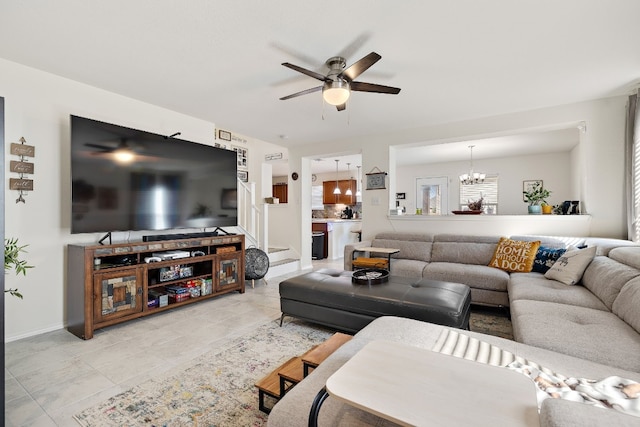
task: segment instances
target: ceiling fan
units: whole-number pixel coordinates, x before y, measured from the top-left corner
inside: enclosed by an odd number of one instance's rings
[[[280,98],[280,100],[284,100],[319,91],[323,91],[323,98],[328,104],[335,105],[338,111],[344,110],[351,91],[372,92],[376,93],[397,94],[402,90],[399,88],[369,83],[355,81],[355,79],[381,59],[380,55],[374,52],[372,52],[346,68],[346,60],[340,56],[330,58],[325,62],[329,69],[328,73],[324,75],[287,62],[281,65],[314,78],[324,83],[320,86],[305,90]]]
[[[130,146],[127,142],[127,138],[122,137],[116,147],[112,146],[89,143],[85,143],[85,146],[102,150],[98,154],[113,154],[114,158],[118,161],[124,163],[129,163],[135,159],[136,153]]]

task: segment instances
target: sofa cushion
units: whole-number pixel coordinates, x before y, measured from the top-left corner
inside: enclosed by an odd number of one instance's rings
[[[640,271],[625,264],[622,264],[610,258],[603,256],[596,256],[585,271],[582,284],[600,299],[611,310],[614,302],[623,286],[633,278],[640,276]]]
[[[608,256],[610,251],[616,248],[621,247],[638,247],[637,243],[627,240],[611,238],[589,237],[585,239],[586,245],[590,246],[594,246],[598,247],[596,255]]]
[[[630,281],[624,285],[614,302],[611,310],[640,334],[640,276]]]
[[[580,281],[586,268],[590,264],[596,253],[596,247],[591,247],[589,248],[567,251],[561,256],[545,274],[545,278],[557,280],[567,285],[575,285]]]
[[[445,234],[439,234],[434,236],[431,258],[431,262],[443,262],[473,264],[487,266],[492,257],[496,246],[499,240],[499,236],[476,236]]]
[[[535,346],[636,372],[640,371],[640,335],[614,313],[570,305],[528,300],[516,300],[511,306],[512,324],[516,341]]]
[[[520,241],[502,237],[499,242],[489,263],[489,266],[510,272],[531,272],[537,252],[540,245],[540,241]]]
[[[545,246],[540,246],[536,254],[533,265],[532,271],[541,273],[545,273],[551,268],[558,258],[566,252],[566,249],[562,248],[553,248]]]
[[[636,246],[637,247],[618,247],[610,250],[608,257],[619,262],[627,265],[636,269],[640,270],[640,247]]]
[[[427,262],[431,261],[432,240],[432,236],[424,234],[392,233],[379,233],[371,244],[372,247],[395,248],[401,250],[396,254],[392,255],[392,258],[406,259]]]
[[[409,259],[391,259],[391,267],[390,271],[394,276],[419,278],[423,276],[423,271],[427,263],[422,261],[415,260]]]
[[[466,284],[473,289],[484,289],[488,290],[506,292],[509,279],[509,274],[503,271],[483,265],[463,264],[459,263],[437,262],[433,262],[426,265],[423,271],[423,277],[435,280],[454,282]]]
[[[560,399],[547,399],[541,404],[540,417],[540,427],[592,426],[638,427],[638,417],[618,412],[613,409],[604,410],[595,406],[585,404],[581,402],[576,402]]]
[[[510,279],[508,287],[509,299],[512,303],[517,300],[530,300],[552,302],[572,305],[606,311],[609,311],[608,307],[597,297],[583,286],[567,286],[560,282],[545,278],[543,274],[532,272],[530,273],[512,273]]]

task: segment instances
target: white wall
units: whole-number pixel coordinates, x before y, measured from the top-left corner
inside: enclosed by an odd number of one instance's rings
[[[5,97],[6,161],[14,159],[9,150],[9,144],[23,136],[35,149],[34,191],[29,193],[24,204],[16,204],[17,192],[7,190],[5,202],[6,236],[19,238],[21,243],[28,244],[26,258],[35,268],[29,271],[26,277],[15,277],[12,273],[6,277],[6,287],[18,287],[24,296],[23,300],[7,296],[5,309],[6,323],[6,339],[11,340],[43,332],[62,328],[65,317],[65,298],[66,246],[70,243],[98,241],[102,235],[92,234],[70,235],[70,114],[77,115],[162,134],[181,132],[181,139],[213,144],[215,124],[111,93],[0,59],[0,96]],[[140,238],[133,233],[113,233],[113,241]],[[4,185],[8,185],[8,177],[17,177],[7,170]]]
[[[363,162],[362,171],[368,171],[376,167],[389,173],[386,190],[363,190],[363,239],[369,239],[379,232],[394,230],[393,220],[388,217],[389,206],[394,203],[398,184],[394,178],[396,171],[392,148],[406,144],[437,144],[450,141],[459,141],[570,127],[586,123],[586,132],[581,134],[580,147],[571,154],[574,174],[570,177],[572,197],[581,201],[581,207],[591,215],[589,225],[590,235],[618,238],[626,238],[626,230],[624,206],[624,130],[626,95],[574,104],[428,127],[419,127],[403,131],[323,143],[321,147],[314,145],[291,148],[290,153],[290,164],[302,168],[306,160],[323,154],[349,151],[362,153]],[[292,239],[306,247],[306,229],[301,229]],[[465,228],[460,228],[460,232],[474,232],[475,224]],[[546,176],[552,174],[541,165],[541,173]]]
[[[554,205],[566,200],[576,200],[572,185],[571,156],[570,152],[492,159],[474,160],[474,169],[493,175],[498,175],[498,202],[499,208],[498,213],[502,215],[512,215],[523,214],[527,212],[527,206],[522,197],[522,181],[527,180],[542,179],[545,188],[553,192],[547,203]],[[416,204],[416,178],[424,178],[445,176],[449,178],[448,190],[449,204],[448,211],[459,209],[459,196],[460,186],[458,176],[469,170],[469,161],[403,166],[396,169],[396,192],[406,192],[406,199],[401,204],[405,206],[408,213],[415,212]]]

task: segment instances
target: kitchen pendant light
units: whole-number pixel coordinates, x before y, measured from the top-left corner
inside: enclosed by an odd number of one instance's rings
[[[361,196],[360,183],[360,165],[358,165],[357,168],[357,181],[356,196]]]
[[[349,179],[349,186],[345,193],[345,195],[350,196],[352,196],[351,182],[350,171],[350,163],[348,162],[347,161]]]
[[[338,185],[338,166],[339,160],[337,159],[335,160],[336,164],[336,186],[333,192],[334,195],[340,195],[341,193],[341,191]]]
[[[463,174],[459,176],[460,182],[463,185],[470,185],[474,184],[483,183],[486,176],[486,174],[484,173],[473,172],[473,148],[476,145],[470,145],[470,172],[467,174]]]

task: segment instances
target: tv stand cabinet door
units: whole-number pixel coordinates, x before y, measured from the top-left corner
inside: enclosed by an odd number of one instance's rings
[[[143,308],[142,292],[143,293],[142,269],[137,267],[121,270],[110,272],[100,273],[94,274],[94,323],[96,324],[126,317],[133,314],[141,313]]]
[[[219,292],[235,289],[240,290],[242,294],[244,291],[244,272],[242,258],[242,251],[217,255],[217,287],[216,291]]]

